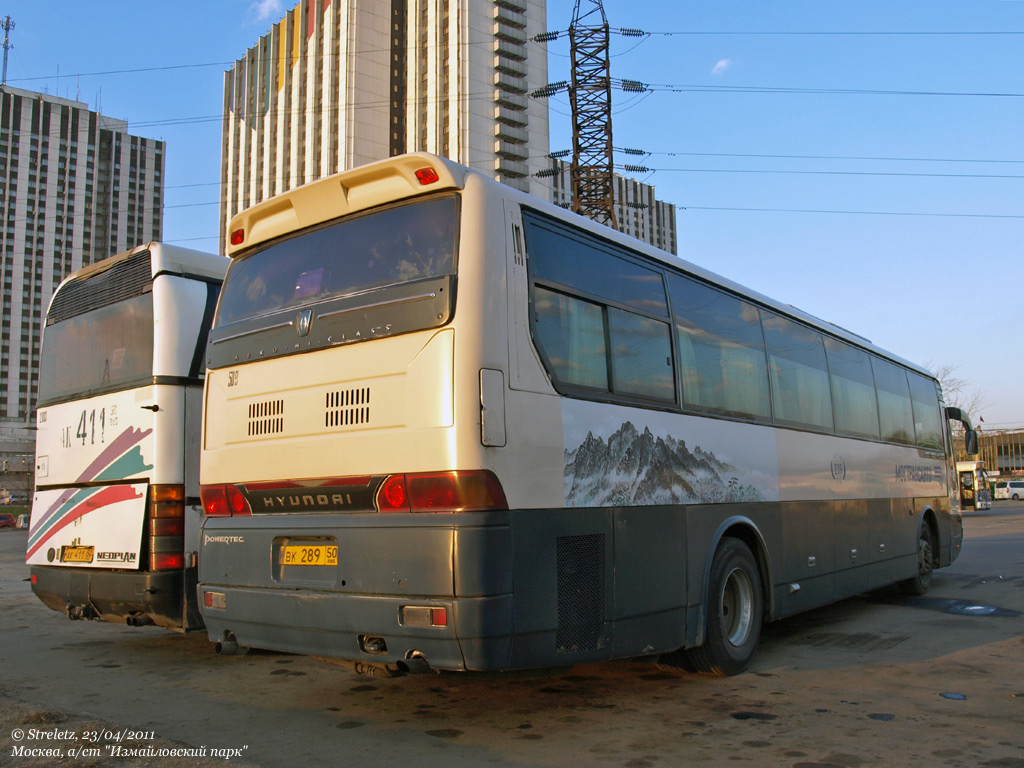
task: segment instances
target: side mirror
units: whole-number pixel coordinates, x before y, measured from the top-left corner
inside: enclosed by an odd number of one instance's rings
[[[978,436],[976,430],[970,429],[965,431],[965,450],[968,455],[977,455],[979,451],[978,442]]]
[[[964,422],[964,417],[960,408],[951,406],[945,408],[947,419]]]

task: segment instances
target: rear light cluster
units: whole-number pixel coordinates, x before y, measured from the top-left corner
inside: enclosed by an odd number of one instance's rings
[[[376,497],[377,507],[380,512],[420,512],[445,513],[501,509],[507,509],[508,505],[499,481],[491,471],[479,471],[429,473],[397,475],[390,476],[381,484]]]
[[[201,498],[205,514],[209,516],[217,516],[221,517],[251,515],[252,511],[248,502],[242,493],[235,485],[228,484],[226,485],[210,485],[201,487]]]
[[[180,485],[152,485],[150,489],[147,522],[148,568],[152,571],[178,570],[184,568],[184,526],[185,488]]]
[[[221,610],[226,610],[226,593],[221,592],[207,591],[204,590],[203,595],[203,602],[205,607]]]
[[[404,626],[429,627],[446,627],[448,623],[447,609],[443,607],[419,606],[400,606],[400,623]]]
[[[457,512],[508,509],[507,501],[497,477],[491,471],[477,470],[391,475],[386,478],[375,493],[376,508],[379,512],[452,513]],[[200,490],[205,515],[214,517],[249,516],[253,514],[249,502],[238,486],[232,484],[205,485]],[[321,498],[315,492],[326,485],[333,489],[348,485],[365,486],[371,481],[368,477],[335,478],[320,484],[287,482],[279,483],[265,483],[246,486],[251,490],[292,489],[301,488],[310,490],[310,497]]]

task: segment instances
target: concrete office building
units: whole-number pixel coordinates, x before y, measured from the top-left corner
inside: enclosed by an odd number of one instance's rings
[[[522,190],[550,199],[548,183],[531,175],[547,165],[548,139],[547,104],[526,95],[547,82],[546,46],[529,40],[545,29],[545,0],[381,0],[372,4],[352,0],[302,0],[225,73],[222,150],[224,198],[221,211],[221,243],[230,216],[278,193],[342,170],[410,151],[426,151],[449,157]]]
[[[129,135],[127,123],[106,117],[73,100],[2,86],[0,90],[0,210],[3,214],[0,247],[2,254],[3,303],[0,324],[0,459],[22,459],[33,454],[38,360],[46,310],[57,286],[68,273],[139,244],[161,238],[162,225],[164,142]]]

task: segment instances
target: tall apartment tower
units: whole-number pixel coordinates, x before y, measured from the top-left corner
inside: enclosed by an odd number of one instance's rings
[[[672,204],[657,200],[654,186],[613,174],[613,203],[618,230],[671,253],[677,254],[676,208]],[[572,205],[572,194],[569,163],[555,159],[551,161],[549,176],[552,183],[552,200],[556,204],[569,209]]]
[[[548,165],[548,105],[528,97],[528,92],[547,83],[546,46],[530,39],[546,29],[546,0],[302,0],[225,73],[222,154],[221,244],[228,219],[243,209],[279,193],[345,169],[411,151],[427,151],[451,158],[522,190],[550,199],[549,183],[530,176]]]
[[[5,219],[0,235],[3,288],[2,316],[0,330],[0,459],[33,453],[38,359],[46,310],[57,285],[70,272],[144,242],[160,239],[162,230],[164,142],[129,135],[127,123],[99,115],[80,102],[4,86],[0,88],[0,209]]]

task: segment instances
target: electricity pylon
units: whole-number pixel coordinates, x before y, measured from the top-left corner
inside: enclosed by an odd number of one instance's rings
[[[609,28],[601,0],[576,0],[570,30],[572,80],[569,88],[573,125],[573,151],[570,172],[573,211],[617,229],[614,209],[612,124],[611,117],[611,90],[609,56]]]

